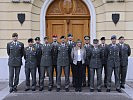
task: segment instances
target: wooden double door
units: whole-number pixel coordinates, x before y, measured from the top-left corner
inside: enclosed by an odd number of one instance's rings
[[[73,40],[76,41],[78,39],[82,40],[84,44],[84,37],[85,35],[89,35],[89,20],[70,20],[69,25],[66,20],[47,20],[47,26],[48,24],[47,29],[47,36],[50,37],[49,40],[49,42],[52,42],[52,37],[55,33],[58,37],[58,42],[60,42],[60,37],[63,35],[67,37],[68,32],[69,33],[72,33],[73,35]],[[70,71],[70,76],[72,76],[72,71]],[[64,71],[62,75],[63,77],[64,75]],[[55,72],[54,75],[56,75]]]
[[[45,34],[49,37],[50,41],[49,39],[50,43],[52,40],[52,35],[55,34],[58,36],[58,41],[60,41],[60,36],[65,35],[63,36],[67,36],[68,33],[72,33],[74,38],[74,41],[78,40],[76,39],[81,39],[83,41],[84,36],[86,35],[90,35],[90,14],[89,10],[86,5],[83,1],[84,0],[54,0],[53,2],[48,8],[46,16],[46,22],[47,26],[46,30],[47,34]]]
[[[67,37],[68,32],[73,34],[73,40],[76,41],[77,39],[81,39],[83,42],[84,44],[84,36],[86,35],[90,35],[90,14],[89,10],[86,5],[83,1],[84,0],[53,0],[53,2],[48,8],[46,15],[46,30],[47,34],[46,34],[49,38],[49,42],[52,42],[52,37],[54,34],[58,36],[58,42],[60,42],[60,37],[63,35]]]
[[[63,35],[67,37],[68,32],[69,33],[72,33],[73,34],[73,38],[75,42],[77,39],[81,39],[82,41],[84,40],[84,36],[87,35],[89,35],[90,31],[89,33],[90,27],[89,22],[91,21],[87,20],[82,19],[81,21],[81,19],[79,20],[71,19],[73,20],[69,19],[71,20],[66,20],[60,19],[62,20],[47,20],[47,35],[49,38],[50,36],[49,41],[52,42],[52,35],[56,34],[58,36],[58,40],[60,43],[60,37]]]

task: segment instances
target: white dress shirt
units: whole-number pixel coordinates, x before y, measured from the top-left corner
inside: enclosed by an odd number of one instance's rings
[[[78,61],[81,61],[82,60],[81,55],[81,51],[82,50],[78,49]]]

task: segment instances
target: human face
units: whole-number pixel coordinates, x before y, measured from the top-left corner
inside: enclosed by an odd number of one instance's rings
[[[98,44],[93,44],[94,47],[98,47],[99,44],[97,43]]]
[[[57,41],[57,37],[53,37],[53,42],[56,42]]]
[[[65,43],[66,39],[64,38],[62,38],[61,41],[63,43]]]
[[[29,42],[28,45],[31,46],[32,46],[34,42]]]
[[[90,40],[89,39],[85,39],[85,43],[88,44],[90,43]]]
[[[47,44],[48,43],[48,39],[46,39],[43,41]]]
[[[111,38],[112,44],[116,44],[116,39],[112,39]]]
[[[40,40],[36,40],[36,43],[39,44],[40,42]]]
[[[14,36],[16,37],[12,37],[13,41],[17,41],[18,40],[18,36]]]
[[[70,36],[69,38],[68,36],[68,41],[72,41],[73,39],[74,38]]]
[[[81,41],[80,43],[79,41],[77,44],[78,47],[81,47],[82,45]]]
[[[105,40],[101,40],[101,43],[104,44],[105,44]]]
[[[120,40],[119,38],[119,43],[123,44],[125,41],[124,37],[123,39],[122,37]]]

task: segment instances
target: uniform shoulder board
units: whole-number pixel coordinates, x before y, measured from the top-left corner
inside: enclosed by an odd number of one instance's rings
[[[115,45],[119,47],[119,44],[117,44]]]
[[[10,46],[12,43],[13,42],[8,42],[10,43],[6,44]]]
[[[24,44],[22,42],[18,41],[18,44]]]

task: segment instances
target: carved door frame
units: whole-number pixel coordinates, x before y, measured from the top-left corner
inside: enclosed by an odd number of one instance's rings
[[[43,39],[46,35],[46,20],[45,15],[46,17],[47,10],[50,5],[54,0],[45,0],[43,5],[41,9],[40,20],[40,35],[41,41],[43,44]],[[87,6],[90,12],[90,17],[91,15],[90,22],[90,30],[91,44],[93,40],[94,39],[96,38],[96,16],[95,9],[91,1],[92,0],[83,0],[83,1]]]

